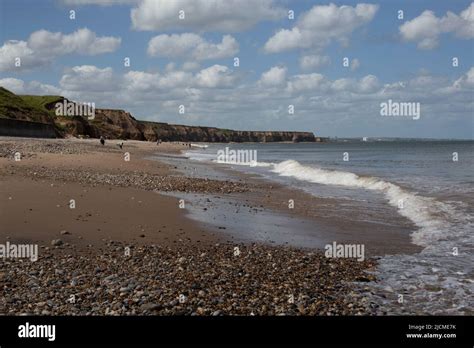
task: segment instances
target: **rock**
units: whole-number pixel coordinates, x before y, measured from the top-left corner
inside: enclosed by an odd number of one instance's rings
[[[55,239],[51,241],[51,245],[54,246],[60,246],[65,243],[60,239]]]
[[[117,275],[113,274],[111,275],[110,275],[104,278],[104,280],[105,282],[109,282],[116,278],[116,276]]]
[[[70,235],[70,231],[69,233],[67,230],[63,230],[59,233],[62,235]]]
[[[162,306],[158,304],[154,303],[145,303],[140,306],[140,310],[143,311],[151,311],[160,309]]]
[[[83,245],[77,249],[42,249],[42,262],[26,262],[17,259],[7,260],[0,264],[0,315],[18,315],[25,312],[40,315],[45,308],[54,315],[175,315],[260,315],[355,315],[359,312],[366,315],[381,311],[363,289],[373,290],[371,283],[353,284],[354,279],[366,278],[372,280],[373,275],[365,272],[375,264],[369,260],[361,262],[354,260],[328,259],[319,250],[311,254],[296,248],[256,244],[250,245],[238,244],[242,257],[233,257],[234,242],[223,242],[219,244],[196,244],[183,237],[184,242],[168,245],[142,245],[138,243],[112,243],[87,248]],[[123,257],[123,249],[127,245],[134,249],[130,257]],[[76,304],[65,302],[71,293],[76,294]],[[184,303],[180,303],[180,293],[186,297]]]
[[[128,293],[134,288],[130,286],[126,286],[128,287],[123,287],[119,289],[120,293]]]
[[[360,282],[369,282],[372,280],[367,276],[359,276],[357,277],[356,277],[355,281]]]

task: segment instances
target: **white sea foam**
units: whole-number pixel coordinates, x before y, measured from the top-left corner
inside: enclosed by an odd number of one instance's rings
[[[379,282],[371,285],[378,290],[374,298],[385,306],[391,307],[393,313],[404,314],[410,313],[449,314],[472,314],[474,286],[472,280],[474,259],[472,255],[473,236],[472,232],[474,224],[470,216],[456,209],[456,205],[439,201],[434,198],[422,196],[398,185],[375,177],[363,177],[350,172],[328,170],[303,165],[293,160],[288,160],[275,165],[271,171],[281,176],[291,177],[308,182],[326,185],[336,185],[379,192],[384,195],[389,204],[397,208],[399,213],[409,219],[419,227],[412,235],[413,242],[425,248],[417,255],[400,255],[386,256],[379,261],[377,276]],[[404,293],[408,304],[400,305],[392,294]],[[388,292],[383,288],[388,284],[393,292]],[[399,208],[399,200],[403,200],[403,208]],[[459,257],[452,254],[455,250],[459,252]]]
[[[243,161],[234,161],[230,157],[226,157],[220,161],[217,160],[218,158],[217,154],[213,153],[209,153],[193,151],[189,151],[184,153],[185,156],[193,160],[204,162],[212,162],[222,164],[234,165],[252,167],[272,167],[273,163],[262,162],[256,161],[247,162]]]
[[[228,163],[224,162],[221,162],[213,161],[217,163],[222,163],[232,165],[244,166],[251,167],[271,167],[275,164],[272,163],[262,162],[257,161],[253,162],[234,162],[228,161]]]
[[[202,149],[208,148],[209,145],[205,144],[199,144],[191,143],[191,146],[193,147],[200,148],[204,148]]]
[[[389,204],[397,208],[400,214],[415,223],[419,228],[412,236],[413,242],[422,246],[426,246],[442,237],[449,225],[445,215],[450,214],[450,207],[447,205],[432,198],[420,196],[395,184],[380,179],[375,177],[368,177],[360,176],[350,172],[327,170],[303,165],[296,161],[292,160],[287,160],[273,166],[272,171],[282,176],[291,177],[304,181],[326,185],[336,185],[377,191],[384,194]],[[400,209],[400,202],[402,202],[402,206]]]
[[[192,151],[186,151],[183,155],[193,160],[199,161],[203,161],[212,162],[212,160],[216,158],[216,155],[211,153],[207,153]]]
[[[399,214],[404,216],[417,225],[418,229],[412,233],[413,242],[424,247],[420,253],[405,255],[401,254],[385,256],[379,260],[376,274],[379,281],[371,285],[371,292],[366,295],[395,314],[472,314],[474,287],[473,281],[474,267],[473,247],[474,243],[474,218],[466,211],[469,207],[463,202],[444,201],[420,194],[410,187],[417,187],[417,182],[412,179],[408,185],[395,183],[372,176],[363,176],[347,171],[329,170],[302,164],[294,160],[288,160],[278,163],[258,162],[260,167],[266,167],[277,176],[291,178],[304,182],[323,185],[344,187],[348,189],[371,191],[384,197],[390,205],[398,209]],[[190,158],[204,161],[215,162],[215,154],[190,153]],[[399,304],[397,296],[401,293],[405,294],[406,304]],[[458,192],[443,185],[442,189],[448,192]],[[453,255],[454,249],[460,252],[458,257]],[[425,185],[421,185],[425,192],[430,192]],[[401,199],[404,207],[398,207]],[[467,193],[463,185],[463,194]],[[387,292],[387,287],[393,290]]]
[[[367,190],[378,192],[384,195],[390,205],[398,209],[399,214],[407,218],[419,227],[411,236],[414,243],[425,247],[442,238],[450,227],[450,220],[455,210],[449,205],[432,198],[419,195],[398,185],[376,177],[368,176],[361,176],[351,172],[321,169],[316,167],[303,165],[297,161],[293,160],[287,160],[279,163],[257,162],[257,167],[268,167],[270,171],[284,177],[291,177],[303,181],[324,185],[334,185]],[[187,154],[194,160],[215,162],[216,155],[208,153],[188,152]]]

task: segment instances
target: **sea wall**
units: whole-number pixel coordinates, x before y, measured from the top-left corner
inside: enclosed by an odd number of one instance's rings
[[[56,132],[54,126],[50,124],[34,122],[18,120],[14,119],[0,118],[0,136],[32,137],[41,138],[56,138]]]

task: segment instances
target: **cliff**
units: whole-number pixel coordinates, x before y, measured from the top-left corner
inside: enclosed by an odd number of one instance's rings
[[[146,140],[155,141],[159,139],[166,141],[220,142],[281,142],[285,141],[294,142],[314,142],[315,138],[313,133],[309,132],[269,131],[238,131],[226,129],[222,129],[211,127],[188,126],[182,125],[173,125],[165,123],[145,122],[141,121],[140,127]]]
[[[92,120],[84,116],[56,116],[55,111],[56,102],[62,102],[68,99],[58,96],[18,96],[0,86],[0,117],[26,121],[46,123],[54,126],[57,136],[64,137],[68,136],[98,138],[102,136],[111,139],[126,139],[155,141],[159,139],[163,141],[204,142],[313,142],[319,140],[310,132],[272,131],[238,131],[211,127],[189,126],[136,120],[131,114],[123,110],[103,109],[95,109],[95,116]]]
[[[312,132],[266,131],[237,131],[212,127],[189,126],[136,120],[131,114],[122,110],[96,109],[94,120],[88,120],[83,117],[61,118],[57,120],[57,124],[61,127],[65,134],[75,136],[82,136],[96,138],[102,136],[112,139],[126,139],[155,141],[159,140],[166,141],[199,142],[281,142],[285,141],[292,142],[314,142],[315,138]]]
[[[54,113],[49,112],[49,110],[45,108],[45,104],[50,104],[62,98],[57,96],[34,96],[19,96],[0,86],[0,118],[4,118],[24,121],[54,124],[54,118],[53,120]]]

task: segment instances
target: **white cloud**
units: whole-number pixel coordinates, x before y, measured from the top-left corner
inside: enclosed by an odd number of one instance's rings
[[[84,65],[74,67],[65,72],[59,83],[62,89],[69,92],[82,92],[91,94],[104,93],[116,94],[117,98],[120,94],[114,92],[127,91],[127,97],[133,95],[141,94],[152,95],[156,99],[158,94],[165,99],[167,94],[179,95],[181,96],[193,89],[200,88],[210,89],[215,88],[225,88],[233,86],[237,80],[237,78],[228,67],[221,65],[214,65],[201,70],[195,73],[180,70],[176,70],[176,66],[169,66],[163,73],[155,72],[154,73],[132,70],[123,75],[115,73],[111,67],[101,68],[94,66]]]
[[[132,25],[134,29],[141,30],[196,29],[202,31],[214,31],[237,32],[249,29],[261,21],[268,20],[275,20],[281,18],[286,14],[285,10],[275,4],[273,0],[176,0],[143,0],[131,12]],[[182,9],[185,15],[185,19],[179,19],[179,14]]]
[[[339,7],[334,4],[316,6],[301,15],[292,29],[282,29],[279,31],[266,42],[264,48],[267,53],[275,53],[295,49],[305,49],[313,47],[322,47],[335,40],[345,43],[350,35],[353,31],[371,21],[378,9],[378,5],[368,4],[359,4],[354,7],[344,5]]]
[[[0,79],[0,86],[1,86],[17,94],[22,94],[24,93],[25,85],[24,81],[19,79],[13,78],[3,78],[5,79]]]
[[[148,47],[148,53],[150,56],[173,57],[191,57],[198,60],[215,59],[220,59],[230,57],[236,54],[239,50],[239,44],[232,36],[228,35],[223,36],[221,43],[214,43],[207,41],[199,35],[192,33],[185,33],[181,34],[174,34],[170,35],[164,34],[153,37],[149,42]]]
[[[85,27],[70,34],[63,34],[59,32],[54,33],[44,30],[37,31],[31,34],[28,40],[28,45],[36,54],[45,55],[54,55],[56,56],[65,54],[76,53],[84,55],[96,55],[113,52],[120,46],[121,40],[120,38],[112,37],[97,37],[95,33]]]
[[[352,60],[350,64],[350,69],[353,71],[357,70],[360,66],[360,61],[356,58],[352,59]]]
[[[330,59],[328,56],[314,55],[305,55],[301,57],[299,62],[302,69],[305,70],[317,69],[327,65],[330,64]]]
[[[376,92],[380,87],[377,77],[373,75],[368,75],[358,80],[348,78],[344,78],[336,80],[331,83],[331,90],[338,92],[350,92],[356,94],[368,94]]]
[[[139,93],[150,90],[156,90],[159,85],[159,74],[155,73],[156,74],[139,71],[128,71],[124,76],[124,80],[129,90],[133,90]]]
[[[197,45],[204,40],[198,35],[193,33],[186,33],[182,34],[177,34],[167,35],[165,34],[156,36],[151,39],[148,44],[148,54],[152,56],[157,56],[172,57],[183,56],[187,54],[197,46]]]
[[[73,100],[84,101],[94,101],[98,107],[124,108],[138,118],[175,123],[187,123],[241,129],[267,129],[271,128],[286,129],[316,130],[317,134],[332,134],[340,136],[374,135],[381,136],[460,136],[471,137],[472,116],[474,81],[474,66],[456,79],[433,75],[423,72],[411,79],[382,84],[375,75],[368,75],[359,79],[351,78],[330,79],[322,74],[316,73],[289,75],[284,67],[272,67],[257,81],[240,80],[227,66],[214,65],[193,73],[176,69],[161,72],[129,71],[123,74],[110,69],[91,66],[79,66],[66,71],[58,87],[9,78],[0,80],[0,85],[21,93],[42,94],[61,94]],[[417,122],[380,118],[380,103],[389,99],[422,103],[423,117]],[[287,107],[291,104],[295,105],[295,114],[289,117]],[[179,105],[186,105],[186,115],[179,115],[178,110]],[[53,87],[61,93],[49,93]],[[261,81],[274,82],[270,87]],[[49,92],[30,92],[35,89]],[[105,83],[98,87],[94,85]]]
[[[464,75],[454,82],[453,87],[456,89],[474,89],[474,67],[471,67],[469,71]]]
[[[368,75],[359,80],[359,91],[365,93],[369,93],[374,92],[380,87],[379,82],[376,76],[372,75]]]
[[[329,87],[327,79],[321,74],[317,73],[313,73],[311,74],[306,74],[296,75],[291,78],[287,85],[287,90],[291,93],[299,93],[299,92],[312,90],[313,91],[319,91],[327,89]]]
[[[193,76],[190,72],[176,71],[172,71],[160,76],[159,75],[158,83],[158,87],[162,89],[184,88],[193,83]]]
[[[165,71],[168,72],[174,71],[176,67],[176,64],[173,62],[169,62],[165,67]]]
[[[457,15],[451,12],[447,12],[445,16],[438,18],[433,11],[427,10],[417,17],[401,25],[399,29],[402,39],[406,41],[417,42],[417,47],[421,49],[432,49],[438,46],[439,42],[439,36],[444,33],[453,33],[456,37],[464,39],[470,39],[474,38],[474,1],[470,6]]]
[[[27,41],[7,41],[0,49],[0,71],[9,71],[17,69],[30,69],[49,64],[58,56],[75,53],[83,55],[96,55],[115,51],[120,45],[122,39],[114,37],[97,37],[95,33],[86,28],[82,28],[70,34],[55,33],[44,30],[40,30],[32,33]],[[16,68],[15,64],[15,58],[21,58],[21,66]]]
[[[65,74],[64,74],[60,80],[60,85],[63,89],[73,91],[82,91],[86,89],[90,91],[101,92],[116,90],[119,88],[117,79],[114,75],[112,68],[109,67],[101,69],[90,65],[84,65],[82,66],[76,66],[71,69]]]
[[[14,78],[5,78],[0,80],[0,86],[1,86],[17,94],[24,94],[47,95],[61,95],[61,90],[54,86],[48,84],[44,84],[37,81],[25,82],[22,80]]]
[[[232,75],[230,70],[226,66],[218,65],[214,65],[210,67],[202,70],[197,74],[196,79],[197,85],[201,87],[211,88],[222,87],[229,87],[233,85],[236,80],[235,76]]]
[[[267,86],[275,86],[280,85],[284,83],[286,79],[287,67],[282,67],[276,66],[263,73],[262,73],[260,81],[261,84]]]
[[[44,84],[38,81],[32,81],[27,84],[25,93],[29,94],[38,95],[61,95],[61,89],[55,86],[48,84]]]
[[[47,64],[49,60],[45,57],[36,56],[31,48],[30,49],[25,41],[17,41],[11,40],[4,43],[4,45],[0,47],[0,71],[12,71],[16,69],[29,69]],[[18,58],[20,66],[16,66],[17,60]]]
[[[200,64],[198,62],[192,61],[188,61],[183,63],[182,68],[185,71],[192,71],[196,70],[200,68]]]
[[[205,41],[198,45],[194,51],[193,54],[194,57],[199,60],[210,59],[218,59],[230,57],[234,55],[239,52],[239,45],[237,41],[233,37],[229,35],[224,35],[221,43],[216,44]]]

